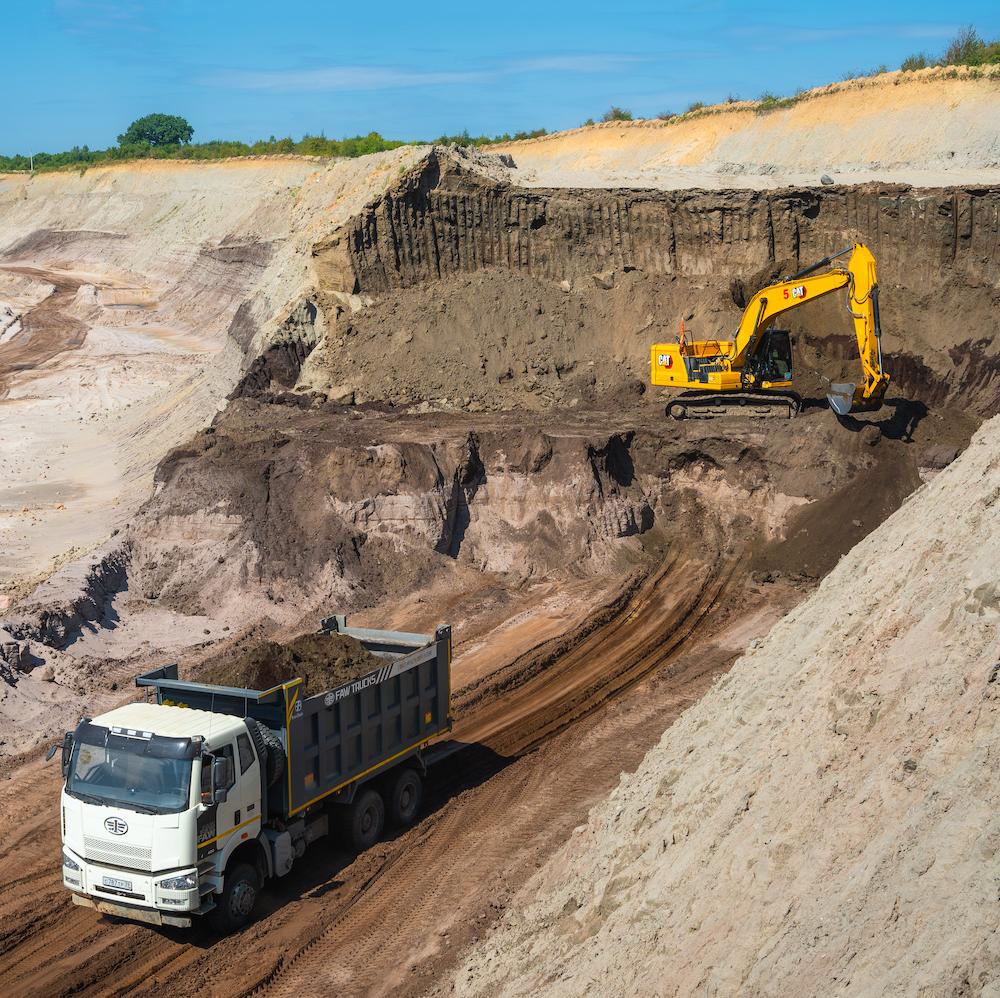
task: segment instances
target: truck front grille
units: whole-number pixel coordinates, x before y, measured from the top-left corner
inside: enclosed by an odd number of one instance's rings
[[[147,871],[151,871],[151,849],[130,845],[126,843],[103,839],[85,835],[84,839],[86,859],[94,862]]]

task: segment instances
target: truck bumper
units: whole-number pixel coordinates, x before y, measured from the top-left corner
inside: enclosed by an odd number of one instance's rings
[[[72,900],[74,904],[94,909],[102,913],[130,920],[161,926],[188,927],[192,925],[192,915],[200,913],[194,912],[183,914],[170,914],[154,908],[147,908],[96,899],[73,893]]]
[[[162,887],[162,880],[197,872],[185,869],[152,873],[101,866],[91,863],[64,847],[64,851],[79,867],[75,870],[63,869],[63,885],[71,891],[74,904],[96,909],[100,912],[151,924],[187,926],[191,924],[191,915],[200,914],[212,906],[210,898],[201,897],[199,886],[187,889],[167,889]]]

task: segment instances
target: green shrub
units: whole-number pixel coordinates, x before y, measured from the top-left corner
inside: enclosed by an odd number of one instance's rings
[[[943,62],[947,65],[976,65],[980,64],[986,44],[973,26],[969,25],[961,30],[951,42],[945,52]]]
[[[766,91],[761,94],[756,103],[754,109],[756,113],[761,114],[793,106],[798,102],[800,96],[781,97],[770,92]]]
[[[904,60],[900,68],[905,71],[912,71],[934,65],[979,67],[979,66],[1000,64],[1000,39],[989,42],[985,41],[974,27],[970,25],[961,30],[950,43],[942,56],[935,60],[922,52],[911,56]],[[948,72],[947,77],[952,79],[952,74]]]
[[[690,104],[687,108],[685,113],[690,113],[698,111],[706,107],[706,104],[702,101],[695,101]]]
[[[633,116],[631,112],[617,106],[612,106],[602,117],[602,122],[621,121],[633,121]]]
[[[905,72],[911,72],[927,68],[931,63],[926,54],[921,52],[907,57],[900,65],[900,69]]]

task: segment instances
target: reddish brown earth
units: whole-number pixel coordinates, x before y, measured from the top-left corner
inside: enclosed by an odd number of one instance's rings
[[[304,679],[304,688],[317,692],[349,682],[379,668],[381,663],[356,640],[346,635],[308,633],[286,642],[267,640],[255,642],[244,648],[228,649],[204,662],[193,677],[199,682],[250,689],[267,690],[296,678]]]
[[[132,579],[140,598],[200,600],[243,577],[242,592],[274,612],[299,621],[330,607],[317,552],[351,551],[361,508],[367,541],[341,563],[347,579],[383,596],[355,614],[359,622],[424,630],[442,620],[456,623],[454,733],[436,749],[425,818],[413,829],[355,858],[326,842],[314,845],[309,859],[269,892],[259,921],[229,940],[115,922],[71,905],[60,881],[57,769],[31,760],[0,785],[0,815],[11,832],[0,849],[0,977],[8,994],[297,994],[316,986],[348,995],[421,993],[434,985],[464,945],[486,933],[510,897],[685,708],[697,700],[743,649],[810,590],[823,569],[788,571],[790,545],[808,554],[810,533],[822,528],[827,556],[847,548],[899,504],[915,483],[927,442],[894,439],[891,430],[874,445],[815,409],[796,421],[756,420],[725,425],[665,423],[652,402],[624,411],[546,415],[526,430],[517,414],[411,414],[241,401],[217,422],[213,433],[168,460],[148,521],[134,524]],[[516,475],[526,523],[548,522],[563,544],[552,546],[535,530],[510,527],[511,512],[488,486]],[[313,489],[333,490],[346,510],[332,533],[317,537],[310,515]],[[232,551],[264,541],[276,556],[257,580],[239,574]],[[233,536],[197,535],[204,513],[222,502],[242,513]],[[467,515],[458,546],[447,500],[429,521],[420,495],[463,496]],[[104,662],[88,682],[125,681],[136,661]],[[391,494],[393,547],[379,540],[380,508],[364,504]],[[611,529],[608,512],[640,508],[646,502],[652,517]],[[388,566],[415,561],[421,585],[398,585]],[[187,559],[164,562],[170,534],[186,538]],[[504,550],[522,569],[501,571],[488,560]],[[552,585],[573,595],[570,604],[554,610]],[[269,484],[265,504],[251,499],[261,475]],[[791,513],[788,496],[820,500]],[[796,528],[786,537],[765,527],[786,520]],[[378,468],[357,460],[373,450],[383,456]],[[845,499],[864,486],[864,510]],[[397,518],[406,509],[419,513],[408,526]],[[427,532],[446,543],[428,552]],[[188,654],[193,669],[209,648]],[[312,529],[315,544],[297,544]]]

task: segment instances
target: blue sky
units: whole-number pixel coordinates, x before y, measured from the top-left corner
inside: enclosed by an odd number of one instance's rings
[[[505,2],[361,3],[235,0],[4,0],[4,59],[8,98],[0,112],[0,153],[54,151],[75,145],[106,146],[135,118],[154,111],[184,115],[195,127],[195,140],[316,134],[338,137],[376,130],[389,137],[415,140],[468,129],[474,133],[572,127],[618,103],[640,116],[682,110],[694,100],[720,101],[729,94],[754,98],[764,91],[790,93],[886,62],[893,69],[906,55],[921,50],[938,53],[961,26],[972,23],[987,37],[1000,37],[1000,3],[984,2],[942,4],[896,0],[868,4],[736,3]]]

